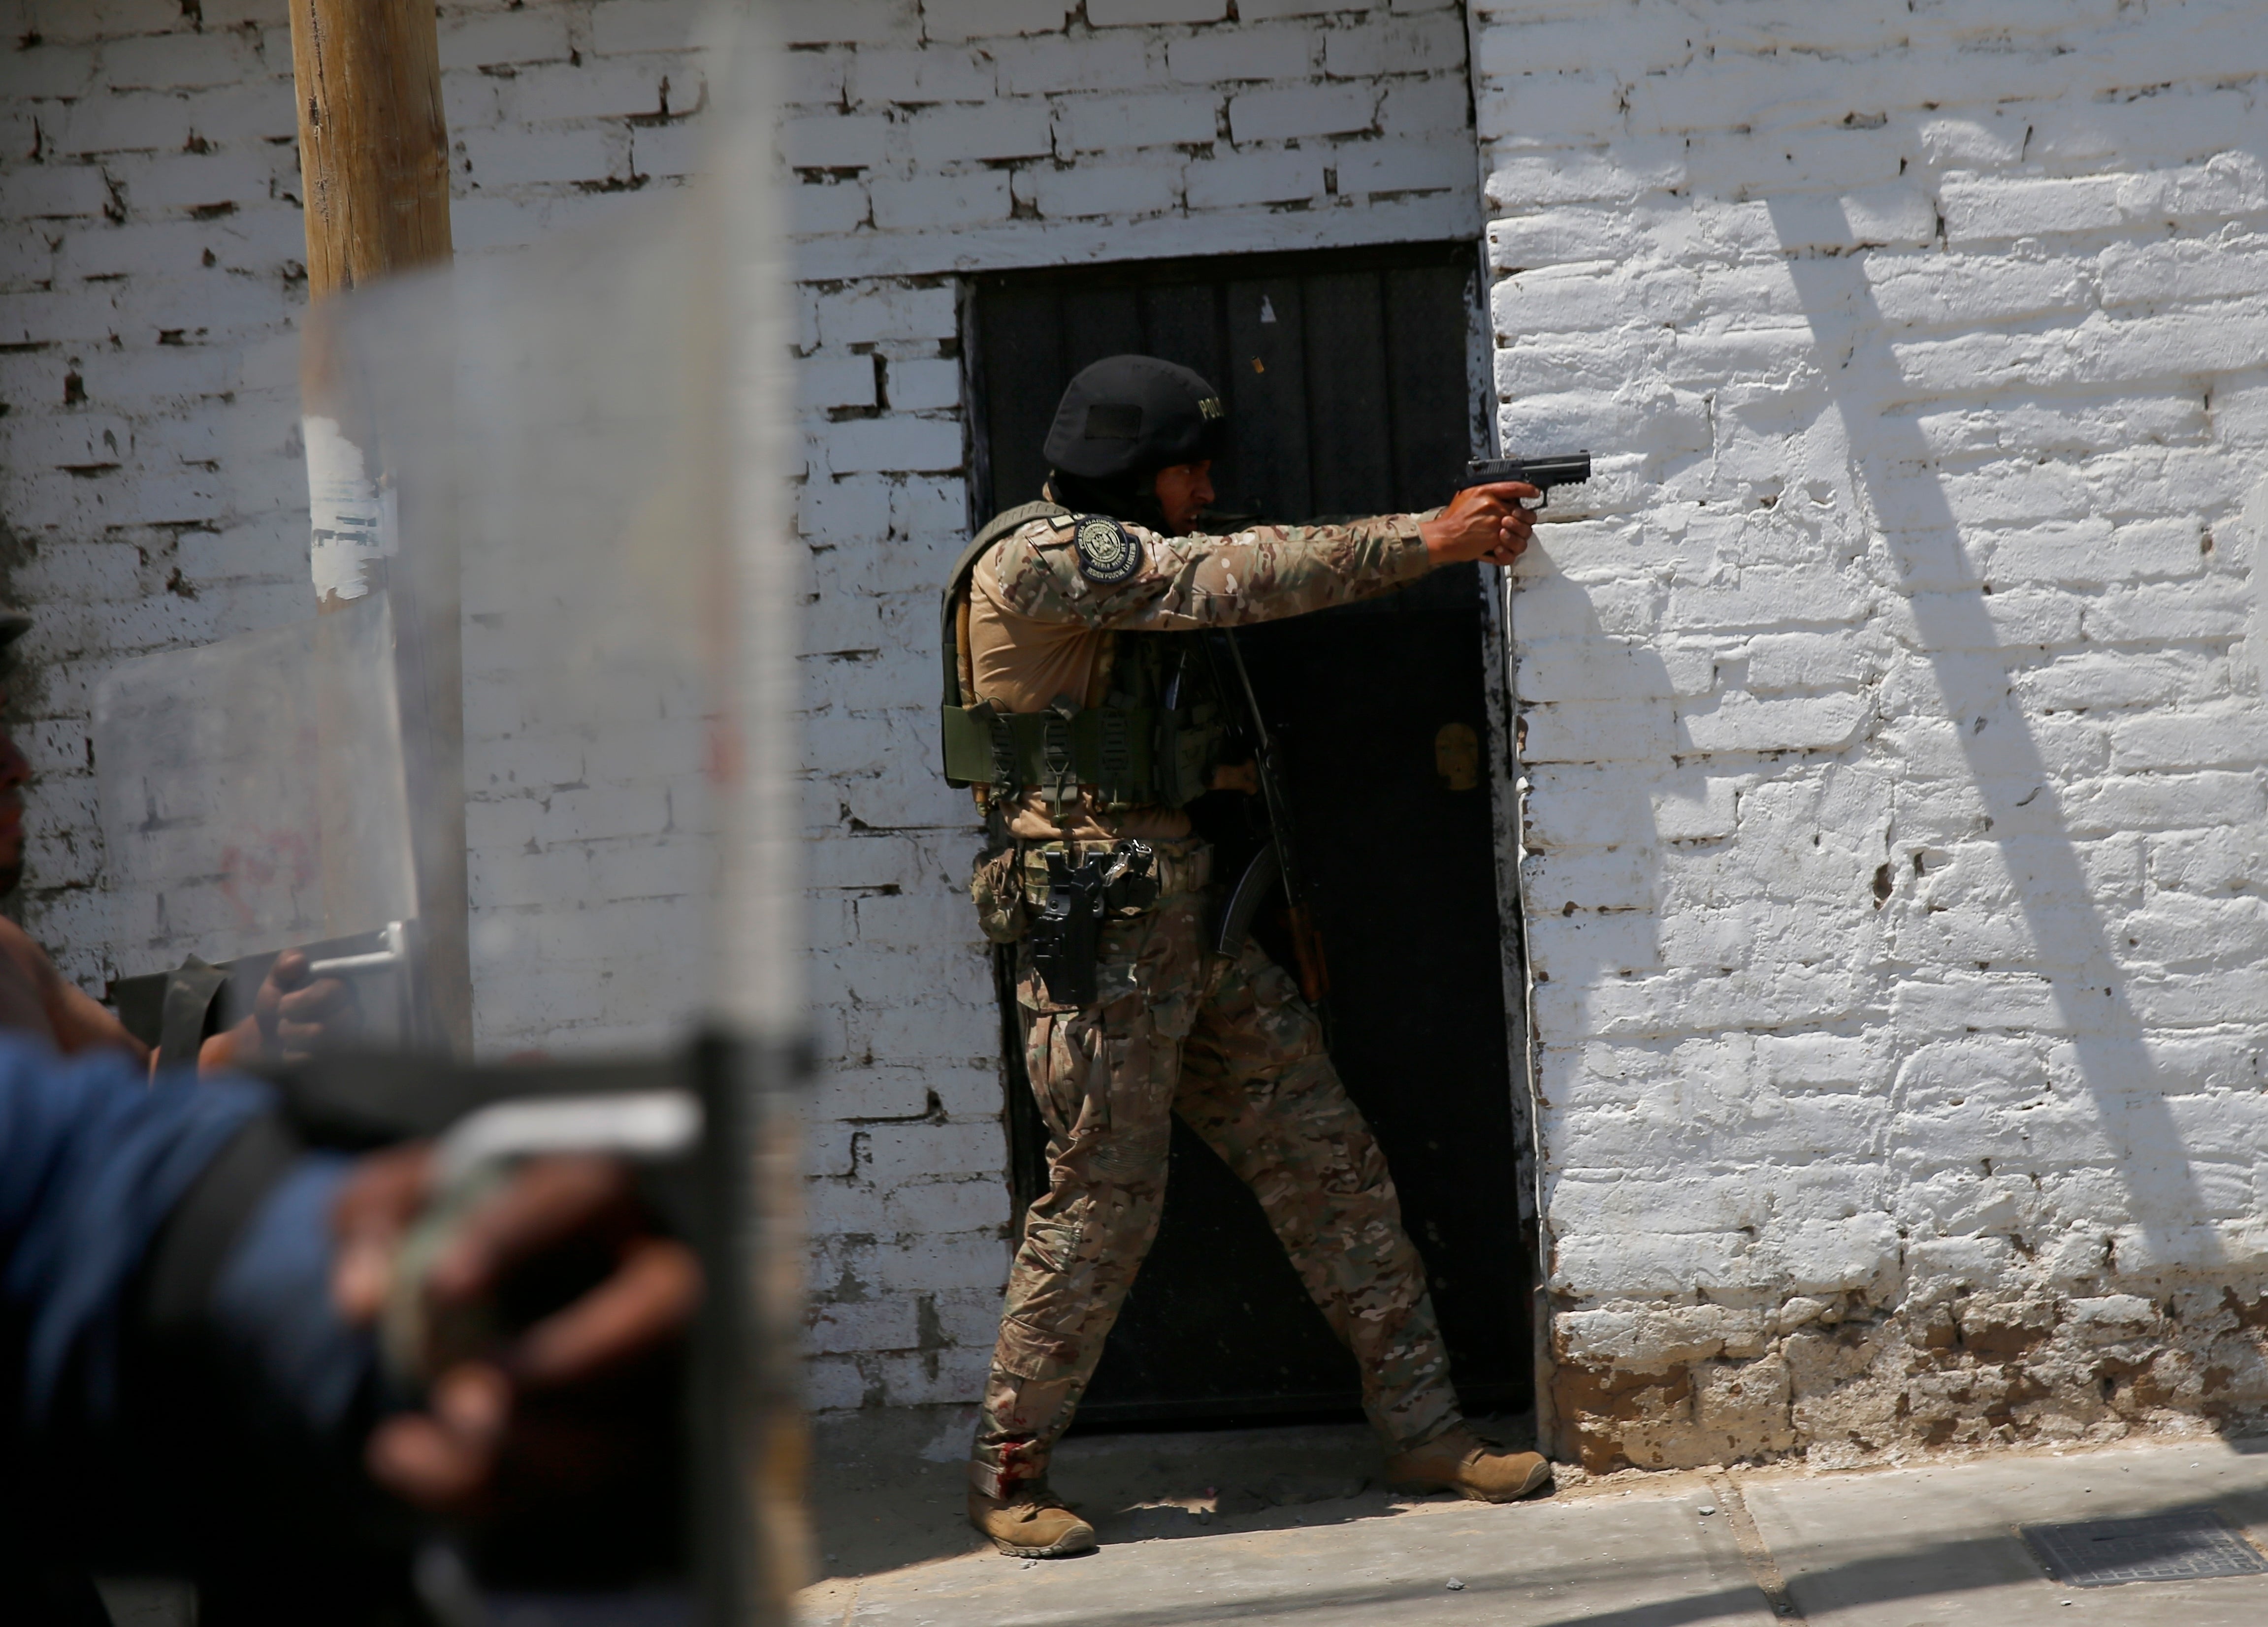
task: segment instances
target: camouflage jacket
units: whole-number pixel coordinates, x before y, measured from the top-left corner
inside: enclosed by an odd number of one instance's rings
[[[1422,577],[1432,566],[1418,526],[1428,515],[1403,514],[1332,525],[1253,526],[1224,535],[1167,536],[1131,523],[1081,514],[1031,520],[990,548],[970,573],[965,674],[972,696],[1017,713],[1044,710],[1063,696],[1086,706],[1103,703],[1119,633],[1174,633],[1284,618],[1377,595]],[[1186,815],[1162,808],[1104,815],[1091,808],[1078,834],[1176,837],[1189,829]],[[1064,828],[1027,808],[1012,821],[1018,834],[1035,836]]]
[[[1425,575],[1431,563],[1418,528],[1425,516],[1408,514],[1329,525],[1255,526],[1224,535],[1165,536],[1130,522],[1101,520],[1116,538],[1081,536],[1095,519],[1076,515],[1032,520],[991,548],[971,578],[969,650],[974,693],[1014,711],[1042,710],[1061,694],[1094,703],[1094,688],[1110,633],[1188,631],[1272,620],[1374,596]]]

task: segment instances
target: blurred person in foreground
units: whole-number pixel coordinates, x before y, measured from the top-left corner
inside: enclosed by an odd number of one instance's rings
[[[433,1193],[431,1149],[411,1145],[357,1157],[300,1146],[269,1086],[242,1074],[166,1070],[151,1084],[136,1061],[115,1049],[67,1058],[36,1040],[0,1034],[0,1620],[31,1627],[105,1622],[87,1573],[120,1568],[195,1576],[203,1624],[411,1620],[406,1558],[422,1515],[446,1520],[504,1557],[575,1553],[600,1565],[638,1519],[674,1520],[675,1397],[665,1378],[700,1292],[691,1249],[661,1233],[637,1197],[627,1167],[600,1157],[557,1157],[523,1163],[457,1226],[425,1274],[423,1306],[432,1326],[475,1311],[504,1330],[460,1348],[419,1387],[388,1373],[373,1333],[409,1227]]]
[[[423,1314],[459,1351],[419,1386],[387,1372],[372,1328],[390,1295],[404,1236],[434,1194],[431,1148],[410,1145],[359,1156],[301,1145],[273,1087],[234,1069],[300,1061],[352,1023],[352,993],[340,979],[309,980],[303,953],[280,955],[244,1021],[203,1042],[197,1071],[166,1069],[11,921],[0,920],[0,1620],[13,1627],[100,1627],[109,1620],[87,1576],[102,1568],[190,1575],[199,1582],[201,1625],[416,1621],[406,1559],[423,1518],[453,1521],[507,1570],[572,1554],[601,1580],[610,1557],[664,1548],[674,1513],[676,1405],[667,1371],[699,1291],[692,1252],[656,1226],[622,1164],[601,1158],[549,1158],[522,1164],[457,1226],[424,1275]],[[0,894],[21,880],[27,760],[0,726]],[[0,609],[0,651],[25,630],[27,618]]]

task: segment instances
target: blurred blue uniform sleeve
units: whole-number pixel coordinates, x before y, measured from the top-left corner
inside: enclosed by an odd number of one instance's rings
[[[301,1428],[320,1437],[347,1425],[375,1367],[375,1344],[371,1332],[342,1322],[329,1291],[334,1250],[329,1216],[338,1191],[354,1167],[354,1160],[335,1152],[308,1152],[271,1190],[235,1241],[214,1285],[208,1314],[215,1331],[241,1366]]]
[[[198,1175],[248,1121],[274,1104],[269,1087],[242,1078],[199,1080],[186,1072],[161,1075],[153,1088],[140,1066],[119,1052],[61,1057],[38,1041],[0,1033],[0,1335],[20,1346],[0,1353],[0,1370],[22,1374],[22,1396],[0,1398],[34,1428],[60,1412],[103,1421],[115,1406],[126,1297],[158,1229]]]

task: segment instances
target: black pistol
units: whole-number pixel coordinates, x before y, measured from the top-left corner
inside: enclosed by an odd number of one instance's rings
[[[1534,506],[1543,506],[1552,486],[1586,482],[1592,477],[1592,458],[1587,451],[1573,454],[1527,459],[1472,460],[1459,489],[1504,482],[1522,482],[1537,487],[1546,496]]]

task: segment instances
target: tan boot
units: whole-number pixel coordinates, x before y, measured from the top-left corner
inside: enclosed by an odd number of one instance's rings
[[[1094,1529],[1042,1485],[1027,1485],[1009,1500],[995,1499],[972,1489],[968,1498],[970,1523],[1006,1554],[1024,1557],[1056,1557],[1088,1551],[1096,1546]]]
[[[1461,1424],[1432,1440],[1388,1458],[1385,1475],[1393,1491],[1413,1495],[1450,1489],[1469,1499],[1494,1503],[1513,1501],[1534,1493],[1550,1483],[1550,1463],[1538,1453],[1505,1451],[1482,1440]]]

